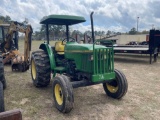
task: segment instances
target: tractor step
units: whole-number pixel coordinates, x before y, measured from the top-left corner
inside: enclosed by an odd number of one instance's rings
[[[61,71],[61,72],[65,71],[65,67],[55,67],[54,70],[57,71]]]
[[[73,88],[83,87],[88,86],[94,85],[102,83],[106,83],[106,81],[92,82],[88,80],[83,80],[79,81],[72,81],[71,83]]]

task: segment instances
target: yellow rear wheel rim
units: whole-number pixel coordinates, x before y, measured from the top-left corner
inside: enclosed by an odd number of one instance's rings
[[[32,69],[32,76],[35,81],[36,77],[36,68],[34,60],[32,60],[32,65],[31,63],[32,67],[31,66]]]
[[[106,85],[108,90],[112,93],[116,93],[118,90],[118,86],[113,86],[107,83]]]
[[[56,84],[54,89],[55,95],[56,100],[59,105],[62,105],[63,101],[63,95],[61,87],[59,84]]]

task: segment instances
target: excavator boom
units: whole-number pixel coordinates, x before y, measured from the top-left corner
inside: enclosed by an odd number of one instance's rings
[[[20,23],[16,21],[12,21],[9,26],[7,34],[2,36],[5,36],[5,41],[1,43],[1,48],[3,59],[4,57],[3,62],[4,64],[8,62],[9,61],[11,61],[12,69],[12,70],[25,71],[29,69],[30,54],[31,48],[31,38],[33,30],[32,29],[31,25],[26,25],[22,23]],[[21,54],[18,49],[18,32],[23,33],[25,34],[24,45],[24,54]]]

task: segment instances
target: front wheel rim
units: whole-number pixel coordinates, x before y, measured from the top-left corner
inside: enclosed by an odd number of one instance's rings
[[[114,93],[116,93],[118,90],[118,85],[114,86],[108,83],[106,83],[106,86],[109,91],[109,92]]]
[[[63,101],[63,95],[61,86],[58,84],[56,84],[54,90],[55,97],[58,104],[61,105],[62,105]]]
[[[32,68],[31,66],[32,70],[32,76],[35,81],[36,77],[36,68],[35,63],[32,59]]]

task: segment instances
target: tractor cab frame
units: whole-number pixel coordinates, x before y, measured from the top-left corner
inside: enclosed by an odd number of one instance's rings
[[[48,26],[49,24],[56,25],[65,25],[66,27],[66,38],[68,43],[69,39],[69,26],[72,25],[84,22],[87,21],[83,18],[85,17],[76,16],[66,15],[50,15],[46,17],[41,20],[40,24],[45,24],[46,26],[46,37],[48,45],[49,43],[49,33]]]

